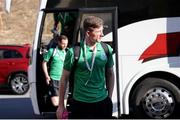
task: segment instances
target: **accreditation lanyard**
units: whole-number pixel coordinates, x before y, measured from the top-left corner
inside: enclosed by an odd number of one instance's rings
[[[92,58],[91,67],[89,64],[87,59],[86,46],[86,40],[84,40],[84,60],[86,64],[87,69],[90,71],[90,75],[88,80],[86,81],[85,85],[87,85],[87,84],[91,78],[92,73],[94,65],[96,54],[97,53],[96,44],[94,50],[93,51]]]
[[[63,53],[61,56],[59,52],[60,61],[61,59],[64,63],[66,53],[63,49],[62,53]]]
[[[60,60],[64,62],[65,58],[66,52],[65,50],[59,50],[58,47],[56,47],[58,55],[60,59]],[[62,52],[62,55],[59,53]]]

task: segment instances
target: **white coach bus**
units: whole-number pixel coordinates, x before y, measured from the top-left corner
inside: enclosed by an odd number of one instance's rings
[[[31,63],[29,66],[28,75],[31,87],[31,97],[35,114],[51,113],[56,112],[49,103],[46,93],[46,85],[44,76],[41,65],[43,52],[46,50],[46,47],[50,40],[54,39],[54,33],[50,32],[53,27],[54,22],[53,13],[67,13],[74,12],[77,16],[73,23],[73,28],[71,31],[70,46],[72,46],[81,39],[81,28],[84,17],[90,15],[95,15],[100,17],[105,21],[105,25],[103,41],[112,45],[114,51],[115,71],[115,86],[113,96],[113,115],[119,118],[124,115],[131,115],[135,118],[172,118],[177,114],[180,101],[180,24],[180,17],[179,0],[42,0],[40,7],[32,51]]]

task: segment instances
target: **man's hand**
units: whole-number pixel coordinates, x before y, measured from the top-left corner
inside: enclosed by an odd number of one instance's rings
[[[56,110],[56,116],[57,116],[57,119],[67,119],[68,115],[67,115],[67,110],[64,107],[58,106],[57,110]],[[66,114],[66,116],[65,115]],[[65,118],[66,117],[66,118]]]
[[[49,85],[51,80],[49,75],[48,77],[47,75],[46,80],[46,84]]]

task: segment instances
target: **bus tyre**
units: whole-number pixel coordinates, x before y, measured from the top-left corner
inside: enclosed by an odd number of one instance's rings
[[[158,78],[146,78],[146,79],[136,86],[135,90],[133,91],[130,103],[132,108],[132,112],[135,118],[170,118],[173,116],[171,115],[175,113],[175,108],[177,104],[176,100],[180,94],[178,91],[178,88],[172,83],[166,80]]]

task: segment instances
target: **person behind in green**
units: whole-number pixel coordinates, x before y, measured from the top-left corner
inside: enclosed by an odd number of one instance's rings
[[[69,114],[68,118],[73,119],[99,119],[107,119],[112,118],[112,101],[111,99],[113,91],[114,85],[114,73],[113,68],[114,62],[112,56],[112,49],[108,44],[109,53],[109,57],[107,57],[105,52],[100,42],[103,35],[103,26],[104,22],[101,18],[94,16],[88,16],[83,23],[83,27],[85,35],[84,40],[80,44],[80,54],[78,62],[76,66],[74,81],[73,100],[71,106],[71,110]],[[67,84],[71,73],[74,60],[73,48],[70,48],[67,52],[63,69],[63,73],[60,82],[60,87],[59,91],[60,95],[59,100],[59,105],[57,110],[56,115],[58,119],[63,119],[64,113],[68,112],[66,109],[64,104],[65,92],[67,88]]]
[[[57,44],[56,48],[50,48],[46,54],[44,54],[43,58],[42,67],[46,80],[46,82],[49,87],[49,91],[48,91],[51,98],[52,105],[56,107],[59,103],[59,81],[61,77],[63,68],[64,61],[66,53],[65,49],[67,48],[68,42],[68,38],[64,35],[60,35],[58,38],[58,46]],[[48,63],[49,65],[49,71],[48,68]]]
[[[74,26],[77,18],[77,14],[78,16],[77,12],[62,12],[58,13],[54,13],[54,23],[53,30],[56,31],[60,31],[60,33],[67,36],[70,41],[72,40],[74,30]]]
[[[52,48],[54,48],[57,44],[57,37],[62,34],[62,35],[66,35],[67,36],[70,43],[72,42],[73,38],[74,29],[77,17],[78,17],[78,13],[74,11],[73,12],[71,11],[69,12],[57,12],[53,14],[54,22],[53,27],[51,31],[53,34],[53,39],[51,40],[50,41],[47,46],[47,49]]]

